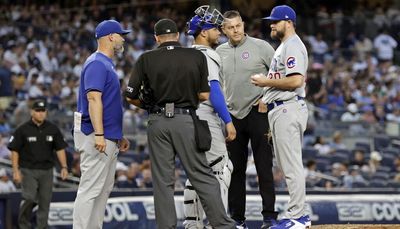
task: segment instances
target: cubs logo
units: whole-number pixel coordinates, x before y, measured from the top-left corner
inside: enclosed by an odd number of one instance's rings
[[[242,53],[241,56],[243,60],[247,60],[250,56],[249,52],[247,51],[246,51]]]
[[[288,68],[292,68],[296,66],[296,61],[295,57],[288,57],[287,62],[286,60],[286,64]]]

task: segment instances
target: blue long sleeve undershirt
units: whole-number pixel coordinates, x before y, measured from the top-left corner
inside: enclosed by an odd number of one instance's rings
[[[210,83],[210,92],[209,99],[215,111],[224,122],[226,124],[232,121],[230,115],[226,106],[225,99],[220,87],[219,81],[215,80],[211,80]]]

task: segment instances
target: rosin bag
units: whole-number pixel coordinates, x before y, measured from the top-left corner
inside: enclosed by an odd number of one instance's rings
[[[208,124],[209,123],[205,120],[201,120],[196,114],[194,110],[190,112],[190,113],[192,117],[194,125],[195,137],[196,144],[199,151],[201,152],[205,152],[210,150],[211,146],[211,139],[212,141],[211,133]]]

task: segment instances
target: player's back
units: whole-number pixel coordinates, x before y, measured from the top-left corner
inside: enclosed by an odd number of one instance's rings
[[[205,57],[200,51],[190,48],[181,47],[175,42],[168,42],[154,50],[144,53],[138,61],[143,62],[138,66],[142,66],[143,70],[149,81],[150,86],[153,90],[156,103],[162,105],[169,102],[174,102],[177,107],[197,107],[198,101],[198,94],[201,87],[201,79],[208,76],[207,61]]]

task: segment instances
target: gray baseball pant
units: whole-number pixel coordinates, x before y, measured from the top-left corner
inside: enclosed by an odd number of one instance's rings
[[[194,136],[194,128],[192,116],[184,114],[177,114],[172,118],[168,118],[161,114],[150,114],[148,125],[148,139],[150,150],[150,156],[153,181],[153,188],[155,209],[157,228],[162,229],[175,229],[177,225],[177,218],[174,200],[174,190],[175,178],[174,174],[175,166],[175,155],[178,155],[188,177],[195,190],[199,196],[204,210],[209,221],[213,228],[220,229],[231,229],[235,228],[235,224],[233,220],[228,217],[225,211],[221,197],[219,184],[207,162],[205,154],[201,153],[197,150]]]
[[[95,148],[94,133],[87,136],[81,132],[74,131],[75,148],[81,153],[80,157],[81,176],[76,198],[74,203],[73,220],[73,229],[98,229],[102,228],[106,205],[110,193],[113,189],[117,157],[119,151],[117,143],[106,139],[106,149],[105,153],[101,153]]]
[[[287,209],[281,218],[299,218],[305,214],[305,200],[306,196],[305,189],[305,179],[302,158],[302,148],[303,134],[306,128],[308,116],[308,111],[307,106],[304,100],[290,100],[281,105],[274,108],[268,113],[269,122],[273,140],[274,151],[278,166],[280,167],[286,179],[286,181],[290,198],[289,200]]]

